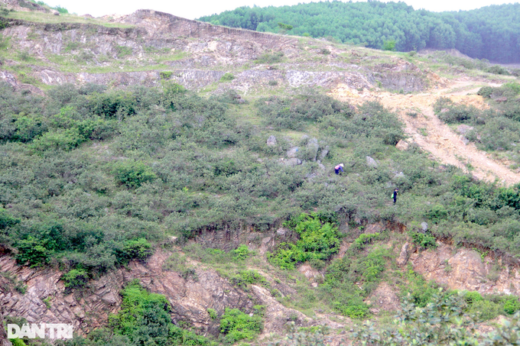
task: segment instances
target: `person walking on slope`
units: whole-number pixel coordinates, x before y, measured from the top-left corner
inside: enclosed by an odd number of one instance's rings
[[[342,162],[341,164],[340,164],[336,166],[335,167],[335,174],[338,175],[340,171],[343,172],[345,171],[343,169],[344,165]]]
[[[393,199],[393,203],[395,206],[396,202],[398,193],[398,189],[395,189],[393,192],[392,197]]]

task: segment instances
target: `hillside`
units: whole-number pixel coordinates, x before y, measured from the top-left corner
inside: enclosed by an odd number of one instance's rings
[[[520,25],[518,19],[520,15],[520,4],[495,5],[469,11],[437,13],[424,10],[416,10],[402,2],[380,2],[376,1],[358,2],[328,1],[276,7],[242,7],[235,10],[200,18],[203,21],[233,27],[243,28],[263,32],[283,33],[287,30],[286,25],[290,25],[292,34],[317,38],[329,38],[340,42],[365,45],[372,48],[382,49],[387,41],[395,41],[397,51],[418,51],[426,48],[439,49],[456,49],[470,57],[504,63],[518,63],[520,58]]]
[[[0,211],[0,318],[7,323],[73,323],[75,340],[53,342],[57,345],[363,345],[452,345],[508,345],[507,333],[519,332],[520,151],[520,86],[518,78],[503,68],[439,51],[419,53],[390,52],[316,39],[217,26],[150,10],[140,10],[130,15],[95,18],[56,13],[47,7],[28,8],[13,0],[0,0]],[[8,340],[0,327],[0,340],[6,345],[44,345],[43,340]],[[344,170],[335,175],[334,166],[344,163]],[[399,191],[395,205],[391,196],[396,187]]]

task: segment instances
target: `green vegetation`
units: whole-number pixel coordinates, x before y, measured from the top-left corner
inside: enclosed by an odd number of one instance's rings
[[[225,336],[226,341],[230,343],[235,343],[241,340],[253,340],[263,329],[262,317],[257,315],[251,316],[237,309],[232,309],[226,308],[225,313],[221,316],[220,325],[220,330]]]
[[[289,25],[293,35],[320,37],[328,37],[333,41],[366,45],[371,48],[404,51],[417,51],[424,48],[445,49],[455,48],[470,57],[506,63],[519,61],[520,48],[517,44],[517,37],[520,32],[520,27],[517,20],[520,10],[520,4],[512,4],[484,7],[476,10],[438,13],[421,10],[416,10],[402,2],[352,2],[333,1],[274,7],[241,7],[234,10],[200,18],[200,20],[226,26],[243,28],[263,32],[284,33]],[[492,73],[502,73],[503,68]],[[498,65],[492,69],[500,69]]]
[[[318,214],[301,214],[285,224],[297,233],[300,237],[296,244],[288,243],[282,243],[274,253],[268,254],[268,258],[271,263],[285,269],[293,269],[296,264],[308,261],[322,261],[327,260],[339,250],[339,243],[337,227],[329,222]]]
[[[227,82],[231,81],[236,78],[235,77],[232,73],[226,72],[228,73],[226,73],[221,77],[220,81],[223,82]]]
[[[87,284],[89,279],[88,274],[85,270],[79,269],[74,269],[66,273],[62,278],[62,279],[65,283],[65,287],[71,289],[84,287]]]

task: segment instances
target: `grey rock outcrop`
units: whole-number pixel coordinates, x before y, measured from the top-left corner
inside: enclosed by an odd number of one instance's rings
[[[267,145],[270,146],[275,146],[277,143],[276,137],[273,135],[271,135],[267,140]]]
[[[378,167],[378,164],[376,160],[369,156],[366,156],[366,161],[368,166],[373,167]]]

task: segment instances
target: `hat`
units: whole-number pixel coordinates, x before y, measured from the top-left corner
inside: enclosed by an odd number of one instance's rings
[[[342,163],[338,166],[343,167],[344,167],[344,164]]]

